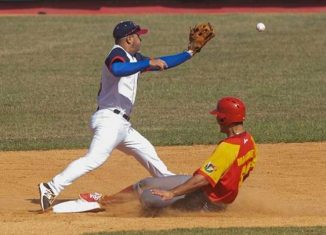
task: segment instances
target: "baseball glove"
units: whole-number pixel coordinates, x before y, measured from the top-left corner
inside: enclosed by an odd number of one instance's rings
[[[188,50],[192,50],[194,54],[198,53],[204,47],[206,43],[212,39],[215,35],[214,30],[211,24],[209,23],[202,23],[196,25],[192,28],[190,28],[189,39]]]

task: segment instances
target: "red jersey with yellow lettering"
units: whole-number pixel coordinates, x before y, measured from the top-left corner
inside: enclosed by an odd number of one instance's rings
[[[230,203],[234,201],[238,193],[239,188],[243,181],[247,178],[254,167],[256,162],[256,148],[254,140],[248,132],[245,132],[225,139],[219,143],[212,154],[205,162],[202,167],[196,170],[194,174],[201,174],[208,180],[210,184],[204,187],[203,190],[211,201],[217,203],[221,202],[224,203]]]

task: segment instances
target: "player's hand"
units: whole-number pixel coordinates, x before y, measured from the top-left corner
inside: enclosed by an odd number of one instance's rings
[[[172,192],[158,189],[151,189],[151,193],[154,195],[160,196],[162,199],[163,200],[169,200],[173,198],[174,198],[174,194]]]
[[[149,63],[151,68],[154,68],[159,70],[163,70],[167,68],[168,67],[165,61],[160,59],[150,59]]]

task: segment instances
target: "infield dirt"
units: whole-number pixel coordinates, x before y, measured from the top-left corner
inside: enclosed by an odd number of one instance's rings
[[[226,211],[217,213],[182,213],[169,210],[157,217],[152,218],[141,215],[138,203],[134,202],[111,208],[106,211],[95,213],[65,214],[39,213],[39,198],[37,184],[50,179],[76,158],[85,154],[87,150],[63,150],[16,152],[0,152],[1,165],[0,194],[0,234],[80,234],[84,232],[114,231],[121,230],[152,230],[178,228],[207,227],[254,226],[304,226],[321,225],[326,226],[326,176],[325,172],[326,162],[326,142],[320,143],[282,144],[262,144],[258,145],[259,154],[256,168],[241,189],[238,198]],[[75,199],[80,192],[89,192],[96,191],[108,193],[114,193],[144,177],[149,175],[133,158],[116,150],[107,162],[98,169],[77,180],[60,195],[57,202],[69,199]],[[202,146],[157,147],[158,153],[171,170],[177,173],[184,173],[191,174],[209,155],[213,151],[214,146]]]

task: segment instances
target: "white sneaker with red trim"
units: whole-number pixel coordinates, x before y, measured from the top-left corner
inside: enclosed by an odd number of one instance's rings
[[[100,193],[95,192],[93,193],[83,193],[79,194],[79,198],[85,201],[90,202],[99,202],[99,201],[102,197],[103,195]]]

